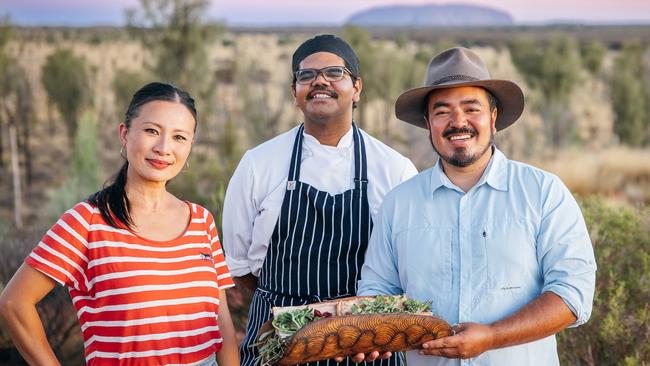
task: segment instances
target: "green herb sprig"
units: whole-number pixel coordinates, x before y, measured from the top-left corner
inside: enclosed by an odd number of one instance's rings
[[[255,361],[258,366],[270,366],[275,364],[277,360],[281,359],[283,357],[286,344],[284,340],[277,336],[274,331],[271,331],[266,333],[261,337],[259,342],[250,346],[253,347],[258,347],[259,354]]]
[[[314,310],[307,307],[306,308],[283,312],[273,319],[272,323],[273,327],[282,333],[292,335],[305,325],[314,319]]]
[[[423,302],[412,299],[407,299],[402,296],[387,296],[379,295],[374,299],[364,299],[358,304],[354,304],[351,309],[352,314],[392,313],[402,312],[413,313],[417,313],[431,311],[431,301],[427,302]]]
[[[424,302],[412,299],[406,299],[403,304],[404,311],[408,313],[414,313],[431,312],[432,301],[431,300]]]

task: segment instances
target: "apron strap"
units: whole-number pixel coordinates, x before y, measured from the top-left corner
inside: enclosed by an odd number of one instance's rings
[[[302,150],[303,134],[304,128],[304,124],[301,124],[297,132],[293,146],[292,156],[291,157],[289,174],[288,179],[289,183],[287,189],[290,189],[291,182],[293,182],[294,187],[297,180],[298,182],[300,175],[300,171]]]
[[[354,147],[355,169],[355,176],[354,180],[355,184],[355,189],[360,189],[363,191],[367,190],[368,181],[367,172],[367,164],[365,144],[363,137],[359,129],[357,128],[355,123],[353,121],[352,125],[354,132]]]

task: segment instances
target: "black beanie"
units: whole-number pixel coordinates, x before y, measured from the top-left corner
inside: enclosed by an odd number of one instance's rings
[[[342,39],[334,35],[327,34],[323,35],[319,35],[307,40],[299,46],[293,54],[292,63],[292,72],[298,71],[300,62],[312,54],[319,52],[327,52],[335,54],[342,58],[345,62],[345,65],[356,79],[359,75],[359,60],[356,54],[350,45]]]

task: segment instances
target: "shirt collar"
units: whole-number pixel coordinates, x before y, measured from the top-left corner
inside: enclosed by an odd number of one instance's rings
[[[508,168],[507,159],[503,153],[494,146],[493,149],[493,155],[483,175],[476,186],[479,186],[485,183],[497,190],[504,191],[508,191],[508,181],[507,177],[508,173]]]
[[[509,190],[508,189],[507,173],[508,175],[507,159],[503,153],[494,146],[493,149],[493,154],[482,176],[474,187],[477,187],[485,183],[496,190],[505,191]],[[436,165],[431,169],[430,188],[432,192],[443,186],[452,189],[456,190],[462,193],[461,189],[451,182],[442,169],[441,159],[439,157]]]
[[[439,188],[443,186],[455,190],[459,190],[459,188],[454,185],[449,179],[444,172],[442,168],[441,160],[439,157],[436,164],[431,170],[430,186],[431,192],[435,191]]]

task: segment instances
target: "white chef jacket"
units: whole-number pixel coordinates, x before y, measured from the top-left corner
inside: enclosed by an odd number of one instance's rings
[[[232,275],[238,277],[251,273],[258,275],[266,256],[268,246],[280,212],[287,185],[291,153],[298,126],[246,152],[242,158],[229,183],[226,193],[223,211],[222,245],[226,253],[227,264]],[[351,127],[336,146],[321,145],[317,139],[304,132],[301,167],[299,180],[310,185],[316,189],[335,195],[354,188],[354,156],[353,131]],[[368,171],[368,201],[373,221],[385,194],[398,184],[417,174],[417,170],[410,160],[360,129],[363,136],[366,150]]]

